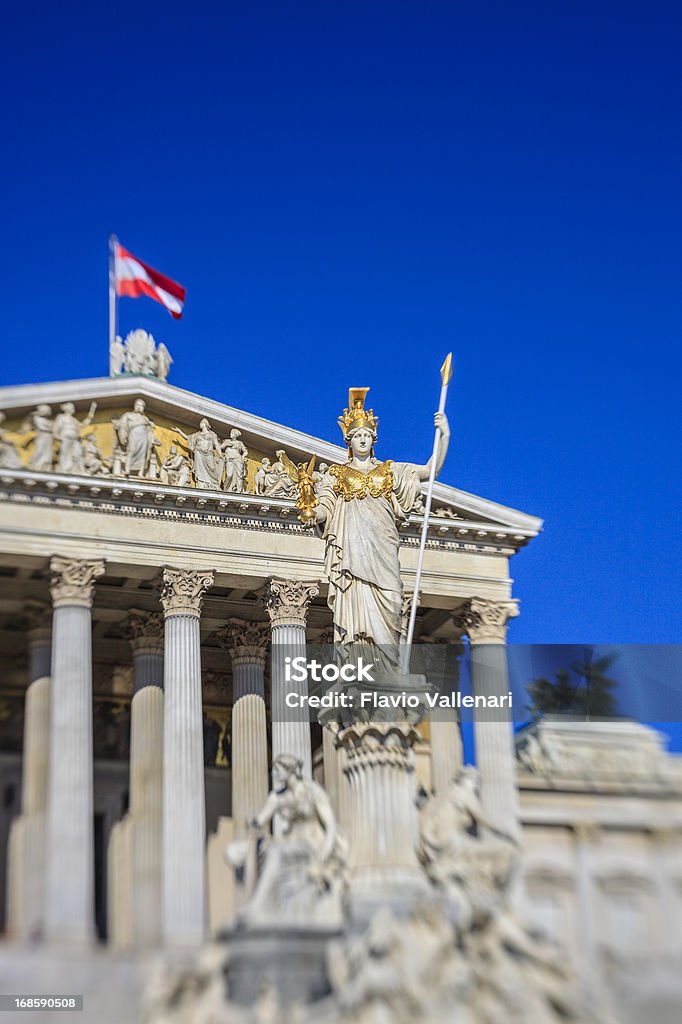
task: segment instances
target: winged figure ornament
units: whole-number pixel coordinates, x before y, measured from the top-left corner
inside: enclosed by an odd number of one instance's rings
[[[297,486],[297,495],[296,506],[299,510],[299,520],[306,525],[312,525],[316,518],[314,510],[318,503],[315,493],[315,482],[313,476],[313,471],[316,459],[314,454],[308,463],[303,462],[295,464],[291,461],[284,450],[278,450],[276,454],[287,475]]]

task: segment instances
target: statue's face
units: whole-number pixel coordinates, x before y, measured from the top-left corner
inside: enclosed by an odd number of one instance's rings
[[[284,767],[280,763],[276,762],[273,767],[273,780],[274,788],[278,790],[284,788],[288,778],[288,774]]]
[[[170,455],[174,456],[175,455],[177,454],[177,447],[173,445],[173,446],[170,447]]]
[[[373,443],[373,437],[371,432],[365,428],[360,428],[352,433],[350,440],[350,445],[353,456],[366,456],[371,451]]]
[[[140,413],[144,412],[145,404],[143,400],[139,399],[134,402],[134,411]]]
[[[208,420],[206,419],[202,419],[200,423],[200,428],[202,432],[208,432],[210,425]]]
[[[72,415],[75,413],[75,405],[72,403],[66,403],[61,406],[62,411],[67,414]]]
[[[262,459],[262,464],[264,468],[268,468],[270,465],[270,461],[268,457]]]

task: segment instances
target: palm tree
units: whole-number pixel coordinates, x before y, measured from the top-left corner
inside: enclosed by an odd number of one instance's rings
[[[616,701],[612,692],[618,683],[606,674],[618,655],[614,653],[608,653],[592,661],[585,658],[584,663],[574,663],[572,669],[585,683],[585,709],[587,716],[606,717],[614,717],[616,710]]]
[[[580,691],[580,683],[571,683],[571,671],[567,669],[558,669],[555,674],[555,682],[541,676],[528,684],[527,690],[532,702],[527,707],[535,719],[545,714],[566,714],[581,715],[585,714],[584,693]]]

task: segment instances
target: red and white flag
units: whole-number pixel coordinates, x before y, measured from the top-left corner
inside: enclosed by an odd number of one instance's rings
[[[175,319],[181,319],[187,290],[181,285],[137,258],[116,241],[114,252],[114,269],[117,295],[135,298],[145,295],[164,305]]]

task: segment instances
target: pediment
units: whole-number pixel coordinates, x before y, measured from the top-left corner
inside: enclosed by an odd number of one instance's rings
[[[172,442],[180,440],[175,426],[187,433],[196,431],[202,418],[206,417],[219,438],[227,438],[232,427],[239,429],[249,453],[246,491],[252,493],[255,473],[263,457],[274,459],[277,450],[284,449],[294,462],[306,460],[314,453],[319,462],[335,463],[346,459],[345,449],[324,440],[233,407],[151,378],[134,376],[121,376],[0,388],[0,409],[6,414],[3,429],[15,445],[25,468],[29,460],[30,436],[23,429],[28,415],[40,404],[49,405],[54,415],[62,403],[74,402],[78,420],[84,419],[93,402],[96,406],[91,428],[103,457],[111,459],[116,437],[111,421],[132,408],[136,398],[144,399],[147,414],[154,422],[159,440],[158,454],[161,461],[167,456]],[[436,483],[433,496],[432,529],[443,535],[476,536],[517,548],[538,534],[543,520],[443,483]],[[417,522],[421,518],[418,508],[413,517]]]

